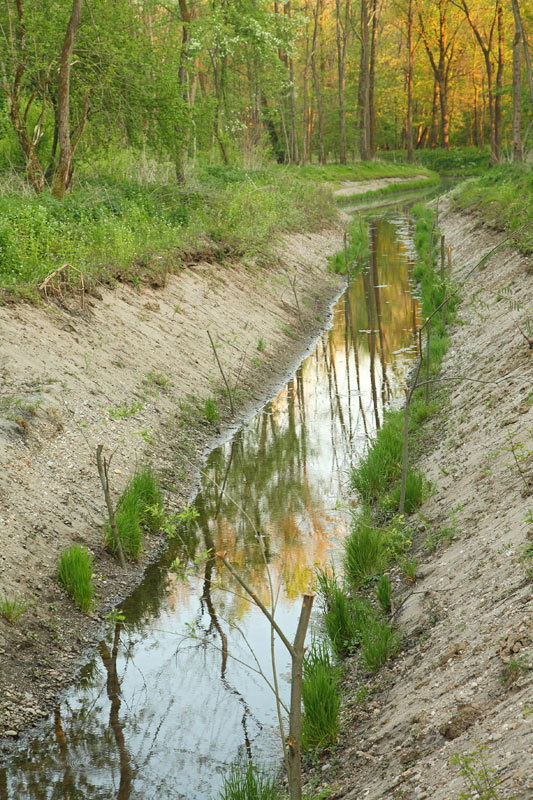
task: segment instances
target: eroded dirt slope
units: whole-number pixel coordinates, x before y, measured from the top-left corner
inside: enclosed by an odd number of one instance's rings
[[[349,800],[456,800],[472,787],[449,760],[457,753],[474,755],[481,743],[486,749],[474,756],[471,768],[477,773],[485,764],[495,771],[486,784],[500,800],[532,800],[533,791],[533,557],[523,555],[533,545],[533,351],[524,336],[533,317],[533,271],[531,262],[507,248],[498,251],[484,268],[475,272],[465,285],[459,317],[441,375],[449,391],[448,405],[427,430],[428,450],[420,465],[436,489],[419,513],[418,580],[410,589],[398,575],[395,583],[401,588],[396,619],[404,635],[404,652],[374,681],[367,682],[371,697],[360,707],[355,698],[360,684],[353,669],[348,679],[341,747],[314,772],[314,785],[330,787],[324,797]],[[474,220],[446,209],[439,220],[453,249],[456,281],[461,281],[473,264],[504,237],[481,228]]]
[[[342,247],[341,232],[294,235],[284,241],[282,266],[265,270],[249,266],[196,264],[171,277],[163,290],[102,289],[101,299],[90,298],[84,311],[75,297],[66,300],[70,310],[50,303],[39,309],[22,304],[0,309],[0,592],[32,604],[14,625],[0,617],[0,734],[15,740],[26,727],[45,716],[60,689],[71,679],[85,648],[96,639],[102,614],[139,581],[145,564],[163,544],[161,538],[149,539],[142,561],[123,572],[101,546],[101,529],[106,511],[95,463],[95,447],[102,442],[108,455],[113,453],[111,476],[116,498],[139,461],[150,459],[163,472],[169,509],[179,510],[191,495],[205,450],[221,434],[216,425],[198,421],[190,393],[201,401],[217,392],[222,382],[206,331],[210,330],[226,375],[238,390],[239,417],[250,407],[267,400],[291,363],[291,354],[299,354],[324,324],[330,304],[343,280],[326,272],[327,257]],[[96,568],[96,610],[90,619],[76,611],[59,587],[54,573],[60,552],[75,541],[84,544],[94,553]]]

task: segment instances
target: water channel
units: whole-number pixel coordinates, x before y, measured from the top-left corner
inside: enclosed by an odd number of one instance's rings
[[[410,273],[413,255],[409,217],[396,209],[370,223],[372,251],[369,267],[354,280],[334,306],[331,328],[319,337],[314,350],[268,404],[228,442],[211,453],[195,505],[197,515],[122,608],[124,619],[111,625],[96,654],[38,738],[22,749],[0,773],[1,800],[156,800],[207,800],[215,796],[232,761],[252,755],[261,763],[280,759],[273,694],[259,670],[271,681],[270,630],[260,611],[243,596],[220,562],[204,559],[193,574],[179,575],[169,567],[178,555],[183,563],[206,550],[223,551],[264,601],[269,601],[267,571],[257,535],[261,535],[277,600],[276,619],[290,639],[294,634],[303,592],[312,585],[314,568],[333,559],[349,525],[350,505],[349,471],[382,420],[384,408],[399,397],[414,353],[418,306]],[[280,642],[275,645],[282,695],[288,697],[288,657]]]

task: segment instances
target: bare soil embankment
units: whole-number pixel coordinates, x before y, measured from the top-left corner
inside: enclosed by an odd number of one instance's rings
[[[368,681],[369,699],[362,705],[355,699],[359,682],[352,663],[346,683],[340,750],[325,758],[314,773],[315,785],[326,788],[324,797],[337,800],[454,800],[473,787],[450,761],[455,753],[474,754],[481,742],[487,749],[474,757],[471,770],[478,772],[485,761],[495,773],[489,774],[487,787],[494,786],[493,798],[527,800],[533,798],[533,555],[524,555],[533,542],[533,350],[524,335],[532,321],[533,263],[507,247],[496,252],[486,266],[474,272],[462,291],[462,304],[441,375],[447,398],[439,416],[426,426],[426,453],[419,462],[435,489],[414,520],[419,529],[417,582],[408,588],[405,579],[395,576],[398,589],[396,620],[405,637],[403,651],[375,680]],[[440,224],[454,253],[454,279],[460,282],[479,258],[504,238],[480,226],[474,218],[452,212],[441,204]]]
[[[282,242],[280,265],[269,270],[238,264],[193,264],[169,278],[165,289],[102,289],[100,298],[91,297],[83,310],[78,297],[68,297],[63,305],[47,304],[40,309],[23,304],[0,308],[0,593],[31,603],[26,613],[14,624],[0,617],[0,735],[14,740],[28,727],[46,716],[61,689],[72,679],[87,648],[97,640],[104,613],[139,582],[147,564],[164,545],[163,537],[148,537],[141,563],[128,565],[124,572],[102,546],[101,535],[105,506],[95,462],[95,447],[101,442],[112,459],[111,474],[115,499],[139,462],[151,461],[163,474],[169,511],[181,509],[193,492],[204,455],[221,434],[221,429],[192,412],[191,393],[200,401],[215,394],[222,382],[206,331],[212,332],[224,370],[238,390],[239,418],[271,396],[289,366],[324,324],[332,301],[344,281],[326,271],[327,257],[342,247],[342,232],[336,231],[294,235]],[[60,552],[73,543],[85,544],[95,556],[96,603],[90,618],[78,612],[59,587],[55,573]]]

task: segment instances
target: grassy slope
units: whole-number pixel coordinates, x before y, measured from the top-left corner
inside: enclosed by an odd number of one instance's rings
[[[157,164],[152,171],[137,169],[131,159],[124,157],[110,166],[103,163],[80,177],[64,203],[56,202],[48,192],[36,196],[26,191],[5,188],[0,195],[0,291],[31,294],[50,272],[66,263],[103,282],[148,280],[158,282],[158,273],[180,266],[181,260],[205,256],[221,261],[226,257],[252,258],[264,263],[272,256],[272,244],[281,232],[324,228],[337,217],[330,189],[324,183],[392,176],[406,177],[421,172],[418,167],[372,162],[345,166],[333,165],[298,168],[270,167],[253,171],[220,167],[209,167],[198,170],[185,186],[178,186]]]
[[[533,195],[533,166],[526,164],[507,164],[495,167],[479,177],[464,182],[453,192],[453,203],[456,208],[472,211],[479,215],[484,222],[499,230],[510,232],[518,231],[525,226],[516,236],[516,244],[519,250],[526,254],[533,253],[533,204],[531,199]]]

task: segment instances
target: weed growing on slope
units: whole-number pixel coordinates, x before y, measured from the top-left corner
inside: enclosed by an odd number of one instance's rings
[[[365,668],[370,672],[376,672],[386,663],[389,658],[397,652],[400,646],[401,637],[398,633],[393,631],[392,627],[389,622],[380,619],[374,615],[369,615],[365,624],[361,632],[361,644],[360,659]]]
[[[9,597],[3,593],[0,596],[0,615],[8,621],[10,622],[14,622],[20,618],[24,614],[28,607],[28,603],[15,597]]]
[[[218,795],[217,800],[282,800],[283,795],[277,786],[275,779],[249,762],[245,764],[237,764],[232,767],[229,774],[224,780],[224,784]]]
[[[161,526],[163,503],[161,489],[154,472],[151,467],[145,466],[138,470],[128,483],[118,502],[115,516],[118,534],[125,554],[134,559],[138,558],[142,552],[143,536],[144,531],[157,532]],[[114,542],[110,526],[107,523],[104,533],[104,540],[107,548],[114,552]]]

